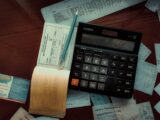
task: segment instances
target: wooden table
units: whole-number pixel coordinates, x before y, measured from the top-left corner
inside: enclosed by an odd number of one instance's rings
[[[21,1],[19,5],[15,0],[1,0],[0,7],[0,28],[1,26],[0,33],[0,73],[17,76],[29,79],[31,79],[32,72],[34,67],[35,67],[39,49],[42,33],[44,21],[42,17],[40,12],[40,8],[49,5],[58,1],[59,0],[16,0]],[[95,23],[101,25],[118,28],[131,30],[144,33],[143,34],[142,42],[153,52],[147,60],[147,61],[155,64],[155,58],[154,43],[160,42],[160,23],[157,14],[150,11],[144,6],[145,2],[140,4],[115,13],[96,20],[90,23]],[[62,120],[93,120],[92,107],[84,107],[80,108],[71,109],[67,110],[66,117]],[[25,105],[24,105],[3,100],[0,100],[0,120],[8,120],[20,106],[21,106],[27,109],[28,108],[29,98]],[[152,96],[149,96],[141,92],[135,91],[134,96],[138,102],[142,102],[149,101],[151,102],[152,108],[160,100],[160,96],[158,96],[154,91]],[[160,119],[160,115],[153,109],[154,116],[156,120]],[[157,76],[156,86],[160,81],[160,75]]]

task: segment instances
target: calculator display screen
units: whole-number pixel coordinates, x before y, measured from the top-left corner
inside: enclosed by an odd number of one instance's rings
[[[124,40],[115,38],[108,37],[104,36],[100,36],[91,34],[82,34],[81,44],[82,43],[92,45],[94,45],[103,47],[107,47],[115,49],[125,50],[130,51],[134,51],[135,43],[136,42]]]

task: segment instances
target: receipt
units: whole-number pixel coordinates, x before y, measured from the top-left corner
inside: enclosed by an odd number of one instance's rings
[[[92,108],[93,112],[94,120],[117,120],[117,118],[114,110],[112,104],[103,104],[105,105],[101,105],[93,106]]]
[[[78,21],[84,22],[88,22],[104,16],[115,12],[120,10],[131,6],[139,3],[144,1],[146,0],[64,0],[64,1],[45,7],[41,9],[41,12],[44,18],[45,22],[61,24],[69,25],[73,16],[77,10],[79,14]]]
[[[58,120],[60,119],[49,117],[43,116],[39,116],[41,117],[37,117],[30,120]]]
[[[152,95],[152,94],[156,80],[157,76],[157,70],[156,65],[146,62],[142,61],[138,61],[138,63],[136,73],[134,88],[139,91],[143,92],[147,94]]]
[[[157,112],[160,113],[160,100],[154,107]]]
[[[146,60],[151,53],[151,50],[148,48],[142,43],[141,42],[140,47],[138,55],[138,59],[140,60],[144,60],[142,61]]]
[[[160,43],[156,43],[155,46],[155,51],[156,59],[157,67],[157,71],[160,72]]]
[[[80,91],[70,90],[69,91],[67,99],[67,108],[75,108],[79,107],[90,106],[91,105],[90,100],[89,93]]]
[[[154,89],[159,96],[160,96],[160,82]]]
[[[110,102],[109,98],[105,95],[101,95],[93,93],[90,93],[90,97],[92,102],[94,106],[105,104],[110,103]]]
[[[65,43],[66,39],[67,38],[70,27],[63,25],[53,24],[49,23],[45,23],[44,25],[42,38],[41,39],[41,43],[39,53],[37,64],[38,65],[56,66],[58,66],[59,65],[60,57],[61,54]],[[67,52],[66,59],[64,63],[65,64],[64,67],[70,69],[71,64],[72,60],[73,53],[74,47],[74,45],[76,33],[76,27],[72,36],[72,40],[71,41]]]
[[[141,120],[154,120],[154,118],[151,106],[150,102],[143,102],[145,103],[140,103],[136,105],[138,106],[141,118]]]
[[[148,0],[145,5],[148,9],[154,12],[156,12],[160,4],[160,0]]]

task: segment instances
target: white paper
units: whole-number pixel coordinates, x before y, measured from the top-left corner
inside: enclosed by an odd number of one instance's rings
[[[41,44],[40,48],[39,53],[37,64],[40,65],[57,66],[59,65],[60,57],[61,54],[64,46],[64,44],[66,40],[70,27],[63,25],[53,24],[49,23],[45,23],[44,25],[42,38],[41,40]],[[71,42],[68,49],[65,62],[63,63],[65,64],[64,67],[70,69],[74,47],[75,38],[76,28],[73,34]]]
[[[133,99],[123,99],[119,98],[111,97],[112,103],[117,116],[118,120],[142,120],[139,118],[141,118],[138,110],[139,110],[136,104],[136,101]]]
[[[160,82],[154,89],[159,96],[160,96]]]
[[[151,106],[150,102],[143,102],[145,103],[140,103],[136,105],[138,106],[141,118],[141,120],[154,120],[154,118]]]
[[[21,107],[20,107],[12,117],[10,120],[30,120],[34,118],[33,116],[29,114],[26,110]]]
[[[131,6],[139,3],[144,1],[146,0],[64,0],[64,1],[57,3],[41,9],[42,14],[45,20],[45,22],[62,24],[69,25],[70,25],[71,20],[77,9],[79,14],[78,21],[84,22],[88,22],[104,16],[115,12],[120,10]]]
[[[142,42],[140,45],[139,53],[138,54],[138,58],[139,60],[143,60],[143,61],[147,59],[151,53],[151,51],[148,47],[147,49],[147,45],[146,47]]]
[[[156,111],[160,114],[160,100],[154,107]]]
[[[49,117],[43,116],[39,116],[41,117],[37,117],[30,120],[58,120],[60,119]]]
[[[108,97],[109,96],[97,94],[94,93],[90,93],[90,97],[92,102],[94,106],[106,104],[111,102],[110,101]]]
[[[155,49],[156,61],[157,67],[157,71],[160,72],[160,43],[156,43],[155,45]]]
[[[75,108],[79,107],[90,106],[91,105],[90,100],[89,93],[80,91],[73,90],[69,90],[68,96],[67,99],[67,108]]]
[[[154,12],[156,12],[160,4],[160,0],[148,0],[145,5],[148,9]]]
[[[105,105],[101,105],[93,106],[92,108],[93,112],[94,120],[117,120],[116,114],[113,108],[112,104],[103,104]]]

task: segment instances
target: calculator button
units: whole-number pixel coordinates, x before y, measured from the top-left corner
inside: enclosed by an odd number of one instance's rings
[[[134,62],[132,63],[136,62],[136,58],[134,57],[129,57],[128,61],[130,62]]]
[[[81,64],[79,63],[74,63],[74,66],[72,66],[76,69],[81,69]]]
[[[115,78],[109,77],[108,77],[106,81],[106,90],[108,90],[112,89],[113,86],[115,82]]]
[[[119,65],[119,69],[125,69],[127,65],[125,62],[120,62]]]
[[[84,59],[85,63],[92,63],[92,57],[90,56],[85,56],[85,61]]]
[[[115,89],[114,87],[114,91],[117,93],[122,93],[123,91],[124,90],[120,87],[116,87]]]
[[[130,78],[132,78],[134,75],[134,73],[132,72],[127,72],[126,76]]]
[[[97,79],[101,82],[105,82],[107,78],[107,76],[103,75],[99,75],[99,79]]]
[[[99,72],[99,66],[93,66],[95,65],[91,66],[91,71],[97,73]]]
[[[88,81],[89,77],[89,73],[85,72],[82,72],[82,79],[87,79]]]
[[[90,80],[97,81],[98,79],[98,75],[97,74],[91,73],[90,76]]]
[[[115,68],[116,66],[117,68],[118,63],[115,61],[111,61],[110,66],[111,67]]]
[[[83,50],[79,48],[76,48],[75,51],[77,54],[83,54]]]
[[[122,61],[127,61],[127,57],[125,56],[121,56],[120,59]]]
[[[131,94],[131,89],[124,89],[124,93],[127,94]]]
[[[107,68],[105,67],[100,67],[100,69],[99,73],[103,74],[107,74]]]
[[[118,58],[118,56],[117,55],[113,55],[111,58],[114,60],[117,60]]]
[[[123,79],[117,79],[116,81],[116,85],[121,86],[123,85],[124,81]]]
[[[88,64],[83,64],[83,70],[86,71],[90,71],[90,65]]]
[[[105,84],[103,83],[98,83],[98,85],[97,89],[100,90],[104,90],[105,88]]]
[[[125,77],[125,71],[118,71],[118,75],[117,73],[118,77]]]
[[[80,71],[73,71],[72,75],[75,77],[80,77]]]
[[[84,80],[81,80],[80,83],[80,87],[82,87],[87,88],[88,86],[88,81]]]
[[[126,80],[125,83],[126,88],[127,87],[131,87],[132,83],[132,81]]]
[[[79,79],[72,78],[71,83],[72,86],[78,86],[79,84]]]
[[[96,57],[93,57],[93,64],[99,65],[100,63],[100,58]]]
[[[76,55],[76,58],[75,56],[76,61],[81,62],[83,61],[83,55]]]
[[[135,65],[133,64],[128,64],[127,68],[130,70],[134,70],[135,69]]]
[[[101,65],[106,66],[108,66],[108,59],[102,59],[101,61]]]
[[[116,75],[116,70],[114,69],[110,69],[108,73],[109,75],[114,76]]]
[[[89,88],[94,89],[96,89],[97,83],[95,82],[89,82]]]

